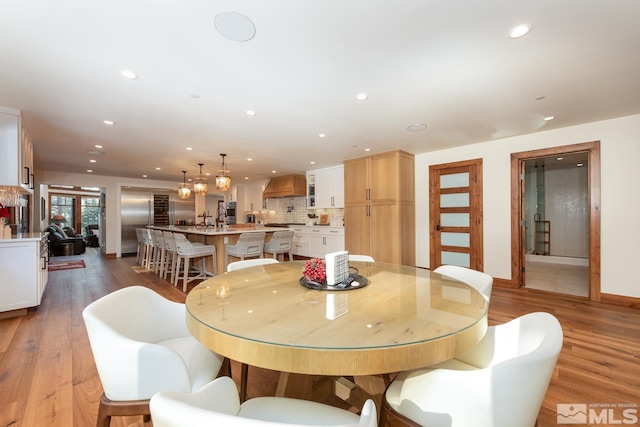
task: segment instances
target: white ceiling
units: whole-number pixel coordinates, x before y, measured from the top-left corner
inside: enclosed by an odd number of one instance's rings
[[[34,142],[36,169],[103,175],[182,181],[182,169],[194,178],[201,162],[206,172],[216,173],[223,152],[235,183],[278,175],[339,164],[345,159],[398,148],[419,153],[627,115],[640,113],[640,0],[438,0],[241,0],[229,1],[207,0],[3,0],[0,4],[0,106],[21,109]],[[224,11],[240,12],[255,24],[256,34],[249,42],[230,41],[215,30],[214,17]],[[533,31],[519,40],[506,37],[513,25],[529,22]],[[137,80],[126,80],[119,73],[126,68],[140,75]],[[425,123],[428,129],[409,133],[408,125]],[[102,145],[103,156],[89,155],[95,144]],[[356,101],[355,94],[366,92],[369,100]],[[104,125],[102,120],[114,120],[115,126]],[[245,115],[250,108],[257,116]]]

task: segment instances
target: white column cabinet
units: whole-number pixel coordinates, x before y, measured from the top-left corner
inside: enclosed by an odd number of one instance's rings
[[[307,172],[307,206],[310,208],[344,208],[344,165],[310,171]]]
[[[263,192],[268,182],[269,181],[261,181],[255,183],[249,184],[245,184],[244,199],[244,208],[246,212],[253,211],[257,211],[266,208],[263,197]]]

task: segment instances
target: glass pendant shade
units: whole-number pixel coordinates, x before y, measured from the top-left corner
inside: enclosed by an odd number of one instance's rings
[[[189,198],[191,194],[191,190],[186,182],[186,171],[182,171],[183,173],[183,185],[178,188],[178,195],[180,199],[185,199]]]
[[[193,190],[196,194],[201,195],[206,195],[208,191],[208,185],[205,179],[203,178],[202,173],[202,168],[203,164],[199,162],[200,169],[200,173],[199,177],[195,182],[193,188]]]
[[[222,165],[220,170],[220,174],[216,178],[216,189],[222,191],[228,191],[231,186],[231,179],[228,175],[228,171],[225,164],[225,158],[226,154],[220,154],[222,158]]]

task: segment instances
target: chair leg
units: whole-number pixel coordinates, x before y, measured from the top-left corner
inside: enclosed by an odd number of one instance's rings
[[[247,393],[248,371],[248,365],[243,363],[242,363],[241,367],[240,390],[240,402],[242,403],[246,401]]]
[[[189,273],[189,262],[190,262],[189,258],[184,258],[184,262],[183,279],[183,292],[185,292],[186,294],[187,289],[187,285]]]
[[[141,415],[145,418],[150,418],[149,400],[123,401],[112,401],[106,397],[103,392],[100,401],[97,420],[97,427],[109,427],[112,416],[130,416]]]

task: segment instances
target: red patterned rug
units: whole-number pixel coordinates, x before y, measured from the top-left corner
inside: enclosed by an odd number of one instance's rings
[[[72,269],[81,268],[86,268],[85,264],[83,260],[76,260],[72,261],[50,261],[48,267],[48,271],[56,271]]]

